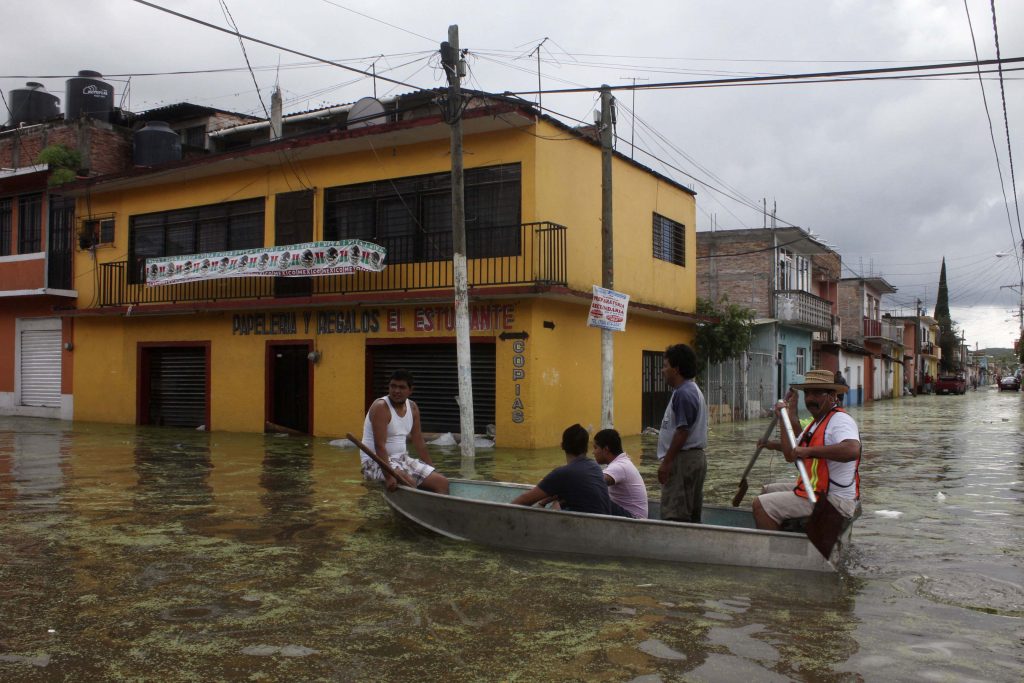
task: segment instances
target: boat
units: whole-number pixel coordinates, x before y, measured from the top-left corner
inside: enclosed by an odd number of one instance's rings
[[[845,526],[828,559],[819,552],[802,532],[757,530],[751,510],[724,506],[704,505],[701,524],[660,520],[660,503],[649,501],[648,520],[512,505],[511,501],[532,486],[515,483],[452,479],[449,496],[403,486],[384,493],[387,504],[402,516],[427,529],[449,538],[490,546],[542,553],[563,553],[594,556],[823,572],[835,573],[852,534],[852,522]]]

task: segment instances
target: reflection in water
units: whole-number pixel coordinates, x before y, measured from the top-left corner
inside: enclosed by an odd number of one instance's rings
[[[611,561],[517,553],[457,543],[395,519],[378,488],[362,483],[357,452],[327,446],[327,439],[299,439],[0,418],[0,601],[0,680],[542,680],[591,681],[880,680],[1018,680],[1022,662],[1024,484],[1024,427],[1020,397],[980,391],[963,397],[920,397],[853,409],[865,439],[864,514],[855,527],[851,562],[836,576],[710,566]],[[431,449],[435,462],[446,475],[534,483],[565,458],[554,448],[529,451],[494,449],[464,463],[457,449]],[[706,500],[727,505],[766,421],[712,426]],[[631,437],[624,443],[656,496],[654,439]],[[792,476],[791,465],[763,454],[748,478],[751,485]],[[877,517],[880,508],[902,511],[899,519]]]

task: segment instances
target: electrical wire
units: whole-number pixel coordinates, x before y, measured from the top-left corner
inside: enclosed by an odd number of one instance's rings
[[[1021,238],[1022,268],[1024,268],[1024,231],[1021,226],[1020,212],[1018,203],[1011,143],[1004,82],[996,13],[995,0],[990,0],[995,46],[999,69],[999,81],[1006,138],[1011,184],[1017,221],[1018,233]],[[1024,286],[1024,270],[1022,270],[1022,286]]]
[[[413,36],[418,37],[431,42],[437,46],[440,42],[426,36],[374,17],[342,5],[332,0],[320,0],[327,4],[346,11],[398,30]]]

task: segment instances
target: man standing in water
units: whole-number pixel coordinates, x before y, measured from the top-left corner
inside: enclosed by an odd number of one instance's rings
[[[843,517],[849,519],[855,514],[859,503],[859,466],[861,454],[861,444],[856,423],[838,404],[838,394],[845,392],[847,387],[837,383],[829,370],[814,369],[806,373],[804,383],[791,386],[784,400],[785,409],[789,411],[791,423],[797,426],[797,390],[804,390],[805,404],[814,421],[798,436],[795,448],[787,440],[762,442],[757,445],[782,452],[788,462],[803,461],[816,496],[824,496]],[[810,501],[802,480],[798,476],[795,487],[792,482],[769,483],[753,502],[753,512],[758,529],[778,530],[785,520],[810,516],[814,506]]]
[[[419,409],[410,398],[413,388],[413,378],[411,372],[398,368],[390,377],[387,395],[374,401],[365,417],[362,442],[380,457],[388,461],[392,468],[410,475],[418,488],[442,494],[449,493],[449,481],[433,467],[421,430]],[[398,484],[393,477],[382,472],[378,464],[366,455],[361,453],[363,476],[369,480],[384,481],[389,491],[396,489]],[[411,437],[420,459],[410,457],[407,452],[407,440]]]
[[[707,443],[707,407],[703,394],[694,380],[697,373],[696,353],[687,344],[677,344],[667,348],[664,356],[662,374],[673,391],[660,428],[657,455],[661,462],[658,469],[658,479],[662,486],[661,503],[661,517],[666,520],[700,523],[703,503],[703,487],[707,469],[705,450]]]

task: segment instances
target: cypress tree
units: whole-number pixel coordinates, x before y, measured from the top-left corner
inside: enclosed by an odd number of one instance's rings
[[[945,373],[953,372],[958,369],[958,365],[955,361],[955,352],[958,341],[949,312],[948,291],[945,260],[943,256],[941,267],[937,298],[935,306],[935,318],[939,325],[939,346],[941,350],[941,358],[940,363],[941,371]]]

